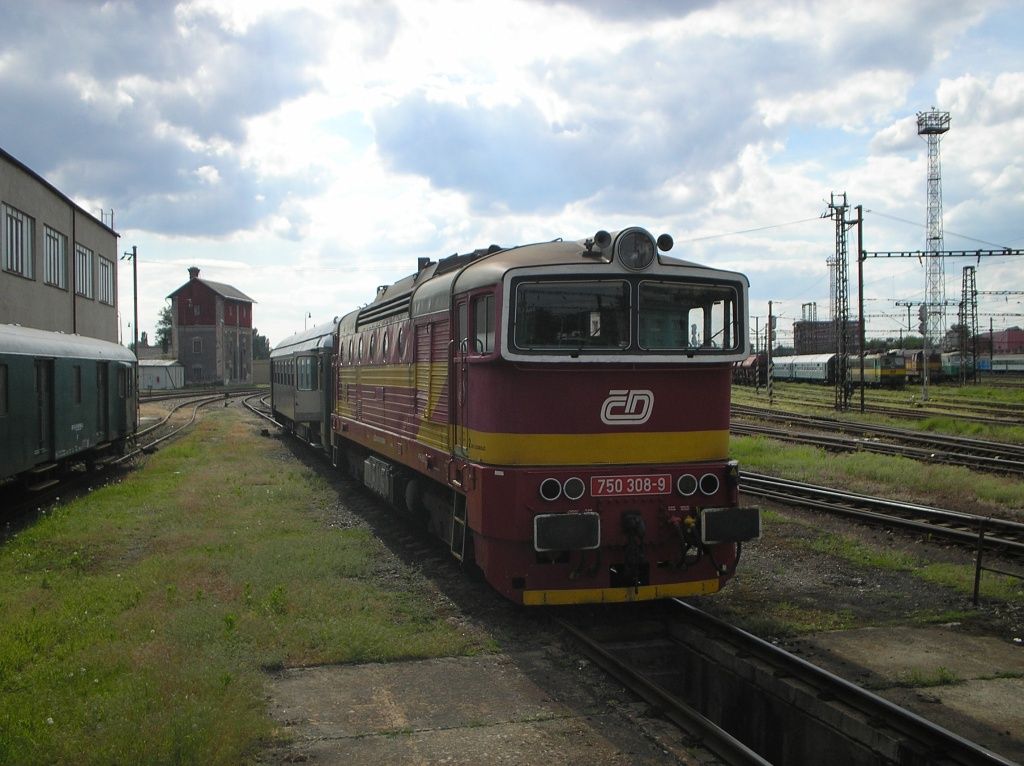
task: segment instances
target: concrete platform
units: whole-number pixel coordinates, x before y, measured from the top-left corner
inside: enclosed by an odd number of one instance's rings
[[[806,658],[944,727],[1015,761],[1024,762],[1024,646],[1007,640],[967,634],[952,627],[873,627],[864,629],[826,633],[808,638],[802,645]]]
[[[260,761],[326,764],[543,764],[550,766],[565,764],[664,764],[697,763],[675,744],[659,745],[660,722],[650,720],[652,730],[645,733],[622,700],[602,698],[601,691],[580,680],[585,668],[559,664],[541,650],[514,654],[288,670],[275,675],[270,684],[270,708],[283,733],[294,741],[291,746],[264,753]]]

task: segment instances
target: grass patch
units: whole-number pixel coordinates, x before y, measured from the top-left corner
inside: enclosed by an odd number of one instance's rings
[[[274,734],[263,700],[264,669],[319,663],[379,661],[475,653],[491,648],[454,628],[430,604],[424,588],[385,568],[388,556],[366,530],[329,528],[325,515],[335,496],[317,475],[282,455],[275,442],[254,437],[252,427],[227,410],[205,418],[190,436],[152,456],[144,470],[58,509],[0,548],[0,763],[239,763]]]
[[[799,544],[817,552],[838,557],[857,565],[877,569],[905,572],[927,582],[949,588],[965,595],[973,594],[975,570],[974,564],[930,563],[914,555],[875,547],[842,535],[827,533]],[[1024,580],[983,571],[979,591],[984,598],[1010,602],[1024,602]],[[962,611],[929,616],[923,614],[920,619],[931,622],[937,621],[945,622],[963,619]]]
[[[953,671],[943,666],[929,670],[915,669],[898,673],[894,685],[898,687],[909,688],[926,688],[961,684],[963,680]]]
[[[894,486],[904,496],[932,498],[931,502],[950,508],[973,508],[978,502],[1013,508],[1024,508],[1024,483],[1012,478],[974,472],[962,467],[924,463],[907,458],[863,452],[831,454],[822,449],[805,445],[791,445],[760,436],[733,436],[730,440],[730,455],[740,462],[741,468],[823,485],[836,486],[864,493],[881,493]]]
[[[746,629],[758,635],[767,635],[790,636],[839,630],[846,630],[855,626],[854,615],[848,610],[831,611],[800,604],[782,601],[767,605],[764,611],[760,612],[754,621],[745,622]]]

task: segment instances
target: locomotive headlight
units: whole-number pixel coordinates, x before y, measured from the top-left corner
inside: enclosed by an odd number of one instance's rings
[[[579,500],[583,495],[585,491],[585,484],[582,479],[573,476],[565,481],[562,489],[566,498],[573,501]]]
[[[686,496],[691,496],[698,490],[698,480],[691,474],[682,474],[677,480],[676,486],[680,494]]]
[[[550,477],[543,480],[540,485],[539,490],[540,496],[547,501],[554,501],[562,494],[562,486],[560,480]]]
[[[700,489],[703,494],[709,496],[718,491],[720,484],[718,477],[714,474],[710,473],[706,473],[701,476],[699,484]]]
[[[657,251],[655,242],[646,231],[635,229],[621,234],[618,238],[615,249],[616,255],[622,265],[631,270],[642,270],[647,268],[654,260]]]

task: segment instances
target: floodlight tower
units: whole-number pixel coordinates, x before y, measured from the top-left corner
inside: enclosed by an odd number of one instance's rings
[[[940,151],[941,136],[949,130],[950,112],[941,112],[932,107],[931,111],[917,113],[918,134],[925,137],[928,145],[926,247],[926,291],[925,295],[926,313],[926,334],[937,344],[941,344],[945,333],[944,266],[942,252],[944,248]]]

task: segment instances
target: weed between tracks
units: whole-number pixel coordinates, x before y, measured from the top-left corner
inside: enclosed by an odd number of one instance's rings
[[[905,499],[951,509],[985,514],[989,511],[978,508],[985,505],[1009,509],[1024,510],[1024,484],[1018,479],[977,472],[963,467],[923,463],[907,458],[863,452],[831,454],[822,449],[805,445],[791,446],[762,436],[744,437],[733,436],[730,440],[730,455],[740,461],[740,468],[787,478],[897,499]]]
[[[145,469],[56,510],[0,550],[0,763],[238,763],[274,734],[263,696],[264,670],[296,665],[387,660],[475,653],[483,647],[445,622],[421,587],[406,581],[387,588],[381,544],[365,529],[332,529],[327,521],[335,496],[316,474],[281,456],[276,442],[252,437],[252,427],[225,411],[204,419],[190,436],[151,457]]]

